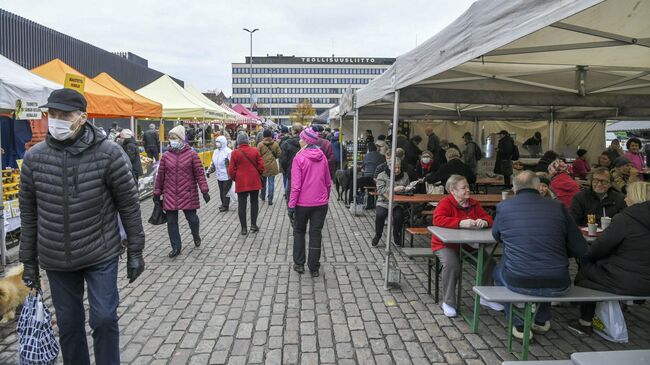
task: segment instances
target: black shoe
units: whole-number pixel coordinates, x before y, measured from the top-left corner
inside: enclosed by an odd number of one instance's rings
[[[253,233],[255,233],[259,231],[259,227],[256,225],[252,225],[251,228],[250,232]]]
[[[317,270],[315,271],[310,271],[311,276],[314,277],[318,277],[319,275],[319,271]]]
[[[268,205],[273,205],[273,203],[270,199],[268,202]]]
[[[224,212],[229,210],[229,208],[227,207],[223,207],[223,206],[219,208],[219,212]]]
[[[299,273],[299,274],[303,274],[304,272],[304,265],[293,264],[293,270]]]
[[[194,241],[195,247],[199,247],[200,246],[202,242],[201,239],[195,239]]]
[[[376,247],[379,243],[380,239],[380,237],[374,237],[372,240],[371,245],[372,243],[372,247]]]
[[[181,249],[172,249],[172,250],[168,255],[169,258],[171,258],[175,257],[179,255],[181,251]]]
[[[248,231],[247,233],[247,228],[242,228],[241,231],[241,235],[247,235]]]

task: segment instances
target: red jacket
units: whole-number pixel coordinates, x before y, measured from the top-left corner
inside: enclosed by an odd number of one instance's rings
[[[202,193],[207,193],[209,190],[203,166],[196,152],[191,149],[188,145],[179,151],[170,150],[164,153],[159,164],[157,172],[154,191],[154,195],[163,195],[163,210],[192,210],[199,209],[200,205],[197,184]]]
[[[433,220],[433,225],[439,227],[459,229],[460,221],[467,219],[482,219],[487,221],[489,226],[493,225],[493,218],[481,207],[479,202],[471,198],[469,200],[469,206],[465,208],[459,207],[458,203],[453,195],[449,194],[439,202],[434,211]],[[432,250],[435,251],[446,247],[454,249],[459,249],[459,245],[447,245],[443,243],[434,235],[432,235]]]
[[[248,144],[240,144],[238,148],[232,151],[230,163],[228,168],[228,172],[231,178],[235,183],[235,189],[236,193],[259,190],[262,190],[261,175],[265,169],[264,163],[258,149],[250,147]]]
[[[574,176],[583,180],[587,178],[587,176],[591,170],[590,164],[585,160],[580,158],[577,158],[573,163],[573,172]]]
[[[580,187],[576,181],[567,173],[563,172],[553,177],[550,184],[551,189],[556,195],[558,200],[562,202],[568,209],[575,194],[580,191]]]

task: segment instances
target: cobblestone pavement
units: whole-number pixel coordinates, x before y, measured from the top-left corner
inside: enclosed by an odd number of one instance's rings
[[[292,235],[280,187],[274,205],[260,204],[259,233],[240,236],[236,209],[220,214],[216,180],[210,179],[213,200],[199,211],[203,245],[194,249],[187,223],[181,218],[181,232],[185,245],[181,255],[173,260],[166,256],[170,249],[165,226],[152,226],[146,223],[146,271],[134,284],[128,285],[123,260],[120,264],[119,288],[122,300],[119,309],[122,353],[122,362],[126,364],[400,364],[499,364],[504,360],[515,360],[506,350],[506,328],[503,314],[482,308],[479,332],[474,335],[462,318],[448,319],[426,290],[426,263],[421,260],[412,261],[397,255],[397,260],[402,273],[401,288],[388,291],[383,288],[383,268],[385,247],[371,248],[369,244],[374,230],[374,215],[371,211],[360,217],[354,217],[333,197],[324,230],[321,275],[318,279],[292,271]],[[609,343],[596,336],[578,338],[566,329],[567,322],[577,319],[578,308],[554,308],[553,330],[542,336],[536,336],[531,348],[531,359],[568,359],[572,352],[583,351],[650,348],[650,308],[646,306],[632,306],[626,317],[631,341],[624,345]],[[14,322],[0,325],[0,364],[16,364],[17,342]],[[465,271],[465,310],[469,310],[472,272]],[[143,218],[151,215],[152,203],[148,201],[142,203]],[[416,245],[428,246],[428,242],[421,238]]]

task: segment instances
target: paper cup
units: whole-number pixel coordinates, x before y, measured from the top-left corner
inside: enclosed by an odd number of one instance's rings
[[[502,196],[502,200],[506,200],[507,199],[509,195],[509,191],[502,191],[501,196]]]
[[[588,235],[591,236],[596,236],[597,234],[597,224],[588,224]]]
[[[608,228],[611,222],[611,218],[609,217],[602,217],[601,220],[601,227],[603,230],[607,228]]]

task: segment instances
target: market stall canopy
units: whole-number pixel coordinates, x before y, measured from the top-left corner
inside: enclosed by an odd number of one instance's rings
[[[465,13],[444,29],[421,45],[399,57],[387,71],[358,91],[356,107],[360,109],[360,118],[371,119],[378,117],[389,119],[393,111],[393,93],[399,89],[400,117],[415,119],[548,119],[551,111],[555,120],[601,120],[615,118],[643,118],[650,114],[650,1],[626,0],[557,0],[539,1],[517,0],[481,0],[474,3]]]
[[[197,89],[191,85],[186,84],[184,88],[188,92],[194,96],[208,106],[215,109],[219,111],[222,115],[221,120],[234,120],[238,114],[234,112],[227,110],[223,108],[219,105],[211,100],[202,93]]]
[[[114,92],[132,100],[133,109],[132,112],[132,116],[139,118],[158,118],[162,117],[162,105],[152,100],[146,98],[140,95],[123,85],[106,73],[104,71],[92,79],[96,82]]]
[[[650,121],[619,121],[608,126],[606,129],[607,132],[633,132],[650,131]]]
[[[247,108],[240,104],[235,104],[232,108],[234,111],[244,116],[257,121],[259,122],[261,119],[258,115],[247,109]]]
[[[163,118],[210,119],[219,119],[220,115],[219,111],[205,105],[199,100],[179,85],[167,75],[164,75],[151,83],[136,91],[139,94],[162,104],[163,108]]]
[[[224,104],[219,105],[223,108],[235,114],[235,117],[236,121],[240,121],[242,122],[247,121],[251,120],[250,119],[238,113],[224,103]]]
[[[84,95],[87,101],[87,113],[90,118],[115,118],[128,117],[132,116],[132,100],[110,90],[99,84],[65,63],[59,59],[56,59],[37,67],[31,71],[60,85],[64,85],[67,73],[85,77]]]
[[[38,102],[39,106],[45,104],[49,95],[53,90],[60,89],[61,86],[53,82],[33,73],[10,60],[0,55],[0,110],[15,110],[17,100],[30,101]]]

